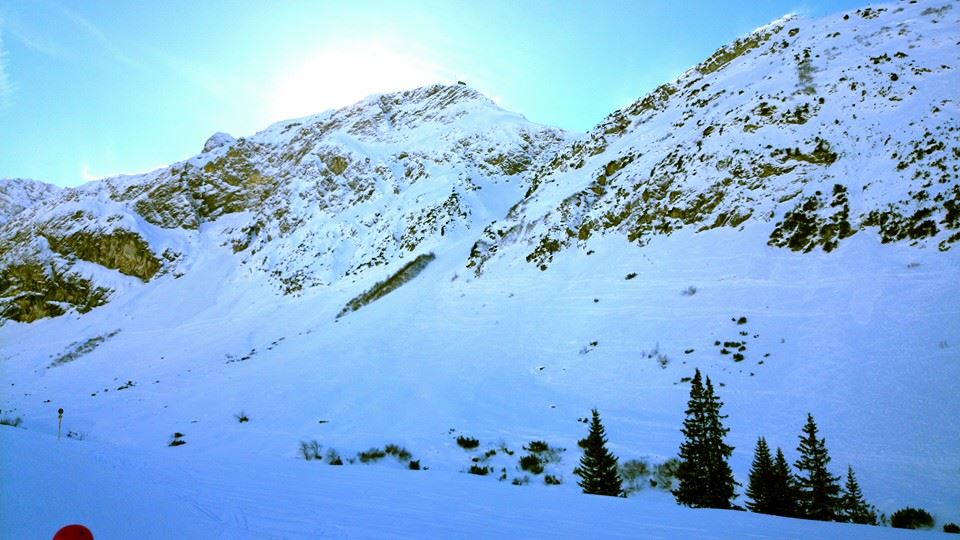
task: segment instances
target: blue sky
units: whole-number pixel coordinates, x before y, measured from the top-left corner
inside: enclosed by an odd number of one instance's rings
[[[791,11],[815,17],[865,4],[862,0],[701,1],[697,0],[571,1],[508,0],[504,1],[216,1],[114,2],[110,1],[0,0],[0,177],[29,177],[68,186],[108,175],[146,171],[195,154],[209,135],[220,130],[239,136],[252,134],[274,121],[313,113],[354,102],[369,94],[440,82],[464,81],[532,121],[584,132],[610,113],[699,62],[723,44]]]

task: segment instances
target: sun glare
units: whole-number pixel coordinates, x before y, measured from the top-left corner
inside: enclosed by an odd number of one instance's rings
[[[452,77],[438,66],[426,60],[392,50],[376,43],[338,47],[319,51],[306,59],[287,73],[281,76],[268,100],[267,115],[271,121],[275,121],[314,114],[331,108],[346,106],[372,94],[406,89],[439,82],[452,82]]]

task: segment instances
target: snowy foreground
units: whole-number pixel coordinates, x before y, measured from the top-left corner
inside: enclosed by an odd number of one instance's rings
[[[0,430],[0,537],[7,539],[50,538],[60,526],[77,521],[90,527],[97,539],[128,538],[306,538],[329,537],[362,538],[520,538],[543,537],[596,538],[903,538],[930,537],[931,533],[780,518],[733,511],[691,510],[663,501],[588,496],[545,487],[519,488],[468,475],[429,471],[404,471],[377,466],[330,467],[300,460],[266,462],[225,456],[200,460],[169,449],[133,453],[109,445],[65,439],[2,426]]]

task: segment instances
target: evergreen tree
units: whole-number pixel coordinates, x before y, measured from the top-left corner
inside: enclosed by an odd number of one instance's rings
[[[801,436],[798,450],[800,457],[795,465],[798,471],[797,482],[799,490],[799,497],[800,507],[803,517],[825,521],[831,521],[836,519],[839,502],[839,478],[830,474],[827,468],[830,460],[824,440],[817,437],[817,427],[811,414],[808,413],[808,419]]]
[[[865,501],[851,466],[848,466],[848,472],[844,489],[840,502],[841,520],[859,524],[877,525],[877,515],[875,509]]]
[[[679,463],[676,477],[679,485],[672,492],[679,504],[690,506],[700,506],[702,495],[706,490],[706,483],[705,466],[701,457],[704,440],[704,421],[703,399],[704,389],[701,375],[698,368],[691,382],[690,396],[683,425],[682,432],[685,438],[679,449]]]
[[[750,500],[745,504],[750,511],[771,514],[770,501],[773,495],[773,462],[768,445],[763,437],[759,437],[757,443],[749,476],[749,480],[746,495]]]
[[[772,468],[770,490],[767,498],[767,502],[770,514],[789,517],[795,517],[799,515],[798,508],[798,491],[789,465],[781,449],[778,447]]]
[[[584,451],[580,464],[573,472],[582,479],[577,483],[582,488],[584,493],[614,496],[620,496],[622,492],[621,480],[618,473],[618,460],[606,449],[605,429],[601,423],[598,411],[594,408],[588,436],[579,442]]]
[[[724,443],[723,438],[730,430],[722,426],[722,420],[727,417],[719,413],[722,405],[714,392],[713,386],[708,376],[704,387],[700,373],[697,369],[691,383],[690,397],[682,431],[685,437],[679,451],[680,462],[677,473],[678,487],[672,492],[679,504],[694,507],[719,508],[731,508],[731,500],[735,497],[734,488],[736,484],[727,460],[734,448]]]

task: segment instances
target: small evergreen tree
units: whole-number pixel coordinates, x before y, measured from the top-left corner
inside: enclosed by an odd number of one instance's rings
[[[875,509],[865,501],[851,466],[848,466],[848,472],[842,496],[840,500],[840,517],[845,521],[860,524],[877,525],[878,518]]]
[[[769,493],[767,498],[767,502],[770,514],[789,517],[795,517],[799,515],[798,508],[798,491],[789,465],[781,449],[778,446],[772,468]]]
[[[799,490],[799,497],[800,507],[803,517],[824,521],[831,521],[836,519],[839,502],[839,478],[830,474],[827,468],[830,460],[824,440],[817,437],[817,427],[812,415],[808,413],[808,419],[801,436],[798,450],[800,457],[795,465],[798,471],[797,482]]]
[[[773,462],[768,445],[763,437],[759,437],[755,449],[752,465],[749,474],[749,480],[746,495],[750,500],[745,504],[750,511],[771,514],[770,501],[773,494]]]
[[[722,425],[722,420],[727,417],[720,414],[722,403],[715,394],[712,383],[707,376],[705,386],[698,368],[691,382],[690,398],[682,431],[685,437],[679,451],[680,462],[677,473],[678,487],[672,491],[678,503],[686,506],[712,508],[731,508],[731,500],[735,497],[734,488],[736,484],[727,460],[732,453],[733,447],[726,444],[723,439],[729,430]]]
[[[605,429],[601,423],[598,411],[594,408],[588,436],[580,442],[580,446],[585,450],[579,465],[573,472],[582,479],[577,484],[582,488],[584,493],[614,496],[621,496],[623,492],[620,478],[618,472],[618,459],[610,453],[606,447]]]

